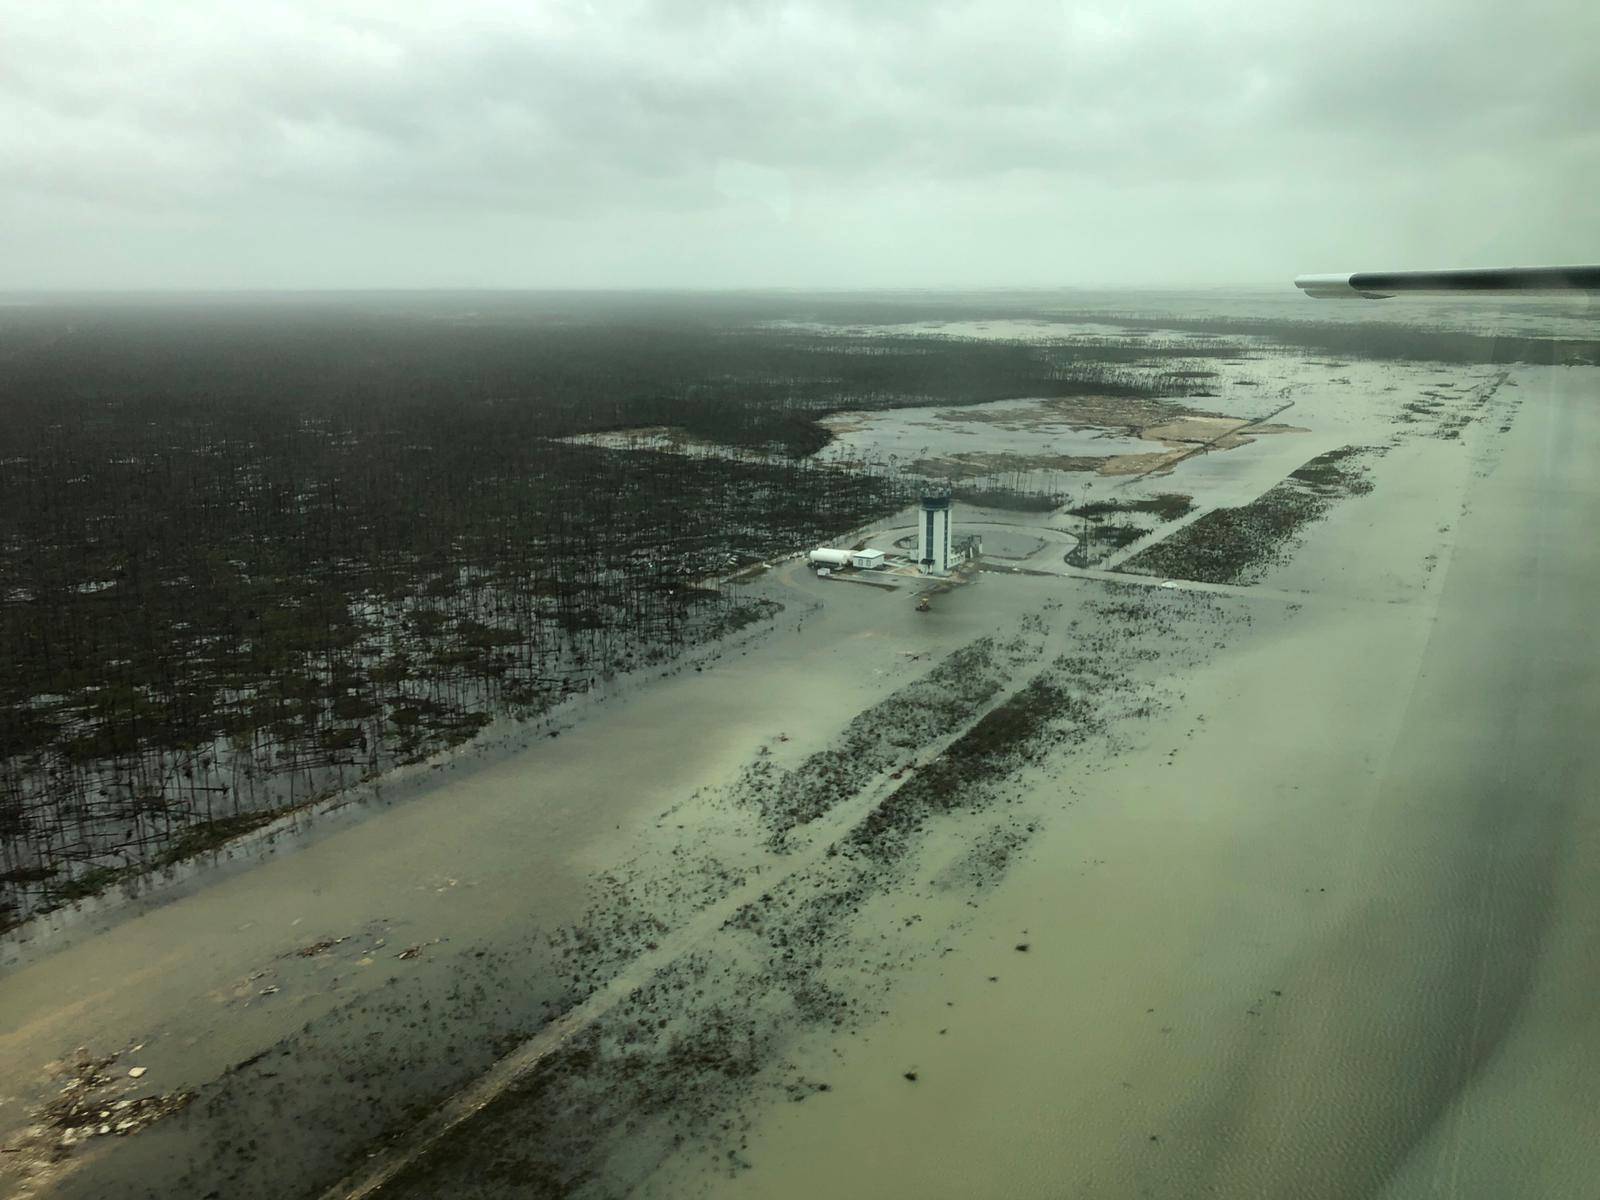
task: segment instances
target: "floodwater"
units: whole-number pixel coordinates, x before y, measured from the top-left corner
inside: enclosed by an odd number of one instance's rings
[[[77,929],[0,982],[0,1078],[7,1080],[6,1131],[16,1137],[79,1046],[148,1068],[132,1095],[198,1089],[209,1102],[123,1142],[91,1144],[48,1194],[99,1195],[116,1179],[126,1195],[171,1195],[201,1178],[230,1195],[292,1195],[338,1176],[351,1152],[419,1101],[447,1095],[610,975],[669,927],[771,864],[757,836],[712,801],[758,755],[789,763],[826,746],[849,716],[924,673],[935,660],[1041,602],[1035,580],[977,607],[944,607],[930,619],[914,613],[909,596],[847,587],[848,602],[818,604],[818,582],[794,563],[769,586],[789,604],[774,629],[711,665],[638,681],[552,739],[541,729],[482,761],[440,771],[424,794],[136,915]],[[566,953],[549,938],[569,930],[608,944],[594,954]],[[397,1050],[372,1062],[372,1037]]]
[[[1481,297],[1468,304],[1455,297],[1422,295],[1398,296],[1380,303],[1312,302],[1296,290],[1286,288],[1185,290],[1076,290],[1028,295],[1027,304],[1035,311],[1052,311],[1056,316],[1013,319],[937,320],[838,327],[817,322],[785,321],[772,324],[866,336],[885,334],[939,336],[1038,341],[1078,337],[1127,337],[1128,328],[1094,319],[1097,315],[1190,321],[1198,317],[1216,320],[1279,320],[1326,323],[1393,323],[1498,336],[1559,337],[1593,337],[1595,314],[1592,303],[1583,293]],[[1164,340],[1206,336],[1154,328],[1148,335]],[[1230,333],[1229,342],[1242,340]]]
[[[1600,505],[1591,465],[1600,449],[1593,371],[1521,370],[1521,410],[1500,442],[1422,447],[1382,508],[1383,524],[1449,526],[1439,568],[1408,555],[1412,540],[1363,537],[1375,513],[1317,529],[1300,559],[1365,581],[1336,598],[1310,593],[1299,612],[1265,600],[1251,636],[1186,676],[1184,701],[1136,748],[1077,786],[1069,760],[1036,771],[1028,786],[1042,806],[1071,789],[1075,797],[963,931],[952,954],[908,969],[882,1022],[846,1047],[818,1038],[796,1049],[795,1069],[829,1079],[828,1095],[764,1110],[742,1150],[745,1172],[678,1160],[640,1193],[655,1196],[976,1195],[1505,1197],[1586,1195],[1600,1172],[1600,1019],[1589,999],[1600,974],[1594,939],[1600,753],[1586,733],[1600,718],[1600,690],[1585,632],[1600,553],[1586,532]],[[1310,583],[1304,570],[1285,571],[1263,586]]]
[[[196,1093],[188,1108],[126,1138],[90,1136],[60,1164],[0,1161],[0,1188],[50,1196],[502,1195],[557,1178],[573,1195],[708,1196],[1498,1197],[1587,1195],[1600,1172],[1600,969],[1594,913],[1600,912],[1600,678],[1590,633],[1600,572],[1600,410],[1594,369],[1344,366],[1278,356],[1248,364],[1258,408],[1301,430],[1186,460],[1160,481],[1095,481],[1136,494],[1181,490],[1207,506],[1249,502],[1312,456],[1346,444],[1373,446],[1371,494],[1341,499],[1255,587],[1121,589],[1059,565],[1070,536],[1047,515],[1010,514],[994,542],[1038,574],[988,574],[915,613],[913,592],[844,587],[783,563],[751,586],[787,604],[773,626],[664,676],[639,677],[554,730],[529,727],[262,861],[35,946],[0,981],[0,1136],[17,1148],[78,1048],[110,1055],[120,1095]],[[892,863],[838,848],[887,799],[1028,680],[1072,658],[1083,721],[921,824]],[[955,652],[985,637],[1004,648],[1005,687],[897,745],[815,821],[775,840],[759,804],[845,738],[857,714],[890,707]],[[447,1127],[427,1117],[461,1094],[475,1097]]]
[[[937,454],[958,453],[1071,456],[1105,456],[1149,452],[1153,444],[1119,431],[1076,425],[1050,408],[1048,401],[1022,399],[956,408],[947,405],[863,413],[846,412],[832,415],[820,422],[835,435],[822,458],[849,462],[867,459],[908,461]]]

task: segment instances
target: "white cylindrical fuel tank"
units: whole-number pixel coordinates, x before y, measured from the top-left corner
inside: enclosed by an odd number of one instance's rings
[[[809,553],[808,558],[813,565],[840,567],[850,565],[850,553],[844,550],[825,548],[817,548]]]

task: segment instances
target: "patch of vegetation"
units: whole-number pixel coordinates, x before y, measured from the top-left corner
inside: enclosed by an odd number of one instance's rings
[[[1187,515],[1194,507],[1191,496],[1185,494],[1171,493],[1161,493],[1154,497],[1135,499],[1120,499],[1096,501],[1070,509],[1070,515],[1086,519],[1097,520],[1108,516],[1133,512],[1151,514],[1163,522],[1175,520]]]
[[[52,888],[52,897],[58,901],[68,903],[95,895],[132,874],[128,868],[121,868],[102,866],[93,868],[78,875],[69,878]]]
[[[269,823],[277,814],[269,813],[245,813],[239,816],[222,818],[187,829],[163,850],[158,861],[160,865],[174,864],[218,848],[234,838]]]
[[[1359,458],[1382,451],[1369,447],[1344,447],[1314,458],[1253,502],[1240,508],[1217,508],[1121,565],[1118,570],[1215,583],[1239,583],[1258,578],[1270,564],[1286,560],[1304,526],[1322,517],[1337,498],[1369,493],[1373,486]]]
[[[1119,549],[1131,544],[1150,532],[1135,525],[1112,523],[1102,523],[1094,530],[1094,539],[1096,543]]]
[[[902,850],[907,838],[929,815],[980,798],[977,785],[1042,753],[1045,745],[1039,735],[1055,720],[1087,717],[1090,708],[1043,672],[983,717],[939,757],[920,771],[869,815],[851,834],[847,844],[878,859],[891,859]]]
[[[905,764],[917,749],[952,727],[958,727],[1003,687],[1009,667],[991,638],[983,638],[952,653],[924,677],[902,688],[851,720],[834,745],[807,758],[798,768],[774,777],[758,763],[750,783],[766,824],[779,847],[790,832],[816,819],[856,794],[873,775]]]
[[[951,491],[953,499],[964,504],[1006,511],[1034,513],[1053,511],[1063,503],[1064,497],[1057,494],[1027,491],[999,486],[958,486]]]
[[[1369,448],[1344,447],[1326,453],[1308,462],[1289,474],[1288,478],[1309,486],[1326,496],[1360,495],[1369,493],[1373,489],[1368,474],[1358,463],[1362,455],[1371,452]]]
[[[742,600],[726,610],[712,632],[713,636],[725,636],[770,619],[782,608],[776,601],[762,598]],[[758,568],[754,574],[759,576],[766,568]]]

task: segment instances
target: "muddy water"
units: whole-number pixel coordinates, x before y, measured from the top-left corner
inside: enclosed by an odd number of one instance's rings
[[[441,780],[427,797],[90,937],[0,980],[0,1118],[11,1132],[52,1088],[45,1065],[82,1044],[103,1052],[137,1044],[150,1081],[199,1093],[188,1111],[130,1139],[90,1145],[50,1195],[314,1195],[433,1106],[726,896],[758,896],[592,1030],[591,1063],[655,1068],[640,1046],[706,1046],[709,1068],[640,1075],[596,1070],[575,1106],[591,1194],[840,1195],[1581,1195],[1595,1163],[1594,891],[1597,704],[1589,629],[1600,430],[1590,374],[1526,370],[1459,438],[1395,423],[1381,387],[1301,382],[1310,436],[1393,446],[1374,464],[1375,493],[1340,503],[1261,589],[1204,600],[1143,588],[1153,606],[1187,607],[1180,634],[1127,636],[1100,580],[991,576],[916,616],[907,593],[840,587],[787,567],[762,583],[791,606],[769,638],[706,671],[652,681],[556,739]],[[1067,645],[1123,647],[1146,688],[1100,741],[1063,743],[1019,773],[984,781],[985,803],[929,821],[903,864],[854,880],[854,864],[813,842],[802,871],[772,850],[748,807],[730,800],[753,762],[792,768],[833,743],[852,717],[927,672],[939,656],[1040,613]],[[530,1132],[557,1128],[525,1096],[463,1139],[464,1160],[426,1165],[450,1186],[398,1194],[498,1194],[480,1168],[526,1169]],[[615,1108],[646,1080],[668,1108]],[[793,923],[820,896],[841,900],[826,923]],[[785,976],[779,945],[819,956]],[[708,1018],[749,1035],[707,1042]]]
[[[909,594],[837,589],[792,566],[764,584],[788,606],[770,634],[705,671],[643,681],[585,721],[501,759],[440,776],[427,795],[77,941],[0,979],[0,1118],[13,1136],[59,1085],[59,1064],[81,1047],[147,1068],[138,1089],[199,1094],[188,1111],[132,1139],[90,1143],[73,1157],[51,1194],[166,1194],[219,1187],[226,1194],[294,1195],[338,1175],[366,1142],[475,1076],[658,937],[650,921],[670,926],[765,864],[759,840],[703,802],[761,753],[787,764],[826,746],[852,715],[925,672],[941,657],[1038,600],[1021,595],[915,614]],[[577,952],[573,935],[603,949]]]
[[[866,456],[905,461],[928,454],[963,453],[1078,456],[1105,456],[1148,452],[1151,443],[1102,429],[1075,426],[1050,409],[1050,401],[1010,400],[959,408],[940,406],[857,413],[847,412],[824,418],[821,423],[836,435],[822,457],[829,460],[855,461]]]
[[[1586,1195],[1600,1172],[1600,1021],[1591,1000],[1600,969],[1594,938],[1600,790],[1600,677],[1588,633],[1600,555],[1590,531],[1600,510],[1600,424],[1591,372],[1522,370],[1523,403],[1506,435],[1486,425],[1466,444],[1388,460],[1378,470],[1385,529],[1431,530],[1440,565],[1431,575],[1412,557],[1421,537],[1374,540],[1356,506],[1312,534],[1297,563],[1337,560],[1371,584],[1268,613],[1262,600],[1249,636],[1183,677],[1184,701],[1101,771],[1064,759],[1032,777],[1029,801],[1057,813],[944,956],[906,969],[876,1026],[860,1036],[810,1039],[793,1049],[792,1069],[830,1082],[828,1094],[764,1109],[741,1149],[742,1170],[680,1155],[642,1190],[655,1196],[1431,1196]],[[1399,578],[1414,579],[1422,604],[1389,603]]]

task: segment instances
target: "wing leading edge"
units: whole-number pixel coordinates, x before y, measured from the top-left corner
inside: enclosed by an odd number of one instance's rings
[[[1600,265],[1533,267],[1300,275],[1293,282],[1309,296],[1318,299],[1341,298],[1383,299],[1402,293],[1469,293],[1531,291],[1600,291]]]

